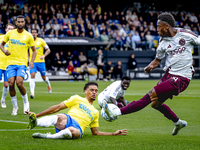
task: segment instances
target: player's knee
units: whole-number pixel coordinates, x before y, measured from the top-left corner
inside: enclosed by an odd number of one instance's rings
[[[78,129],[71,127],[67,128],[69,129],[71,133],[73,138],[79,138],[80,134],[80,131]]]
[[[8,82],[4,82],[4,87],[7,88],[8,88],[9,85]]]
[[[23,82],[19,82],[21,81],[17,82],[16,81],[16,85],[19,87],[21,87],[23,84]]]
[[[157,100],[154,101],[152,101],[151,106],[151,107],[155,109],[161,106],[163,104]]]

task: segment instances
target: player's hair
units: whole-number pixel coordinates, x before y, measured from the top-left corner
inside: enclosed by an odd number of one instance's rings
[[[130,77],[126,76],[123,76],[121,80],[121,81],[125,80],[129,80],[130,81],[131,80]]]
[[[164,22],[168,23],[171,27],[175,27],[176,23],[174,18],[172,14],[170,13],[164,12],[166,13],[162,13],[158,16],[158,20],[164,21]]]
[[[31,29],[31,34],[33,30],[37,30],[36,31],[38,34],[38,29]]]
[[[95,82],[87,82],[84,87],[84,92],[90,85],[94,85],[98,87],[98,84]]]
[[[10,23],[8,23],[7,25],[6,23],[6,28],[9,26],[13,26],[15,29],[15,25]]]
[[[25,21],[25,17],[23,15],[19,15],[16,17],[16,21],[18,18],[24,18]]]

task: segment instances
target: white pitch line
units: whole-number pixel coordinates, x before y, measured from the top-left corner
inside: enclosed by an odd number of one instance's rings
[[[0,122],[8,122],[15,123],[28,124],[28,122],[15,121],[9,120],[0,120]]]
[[[29,129],[0,129],[0,132],[5,131],[26,131],[31,129]],[[38,129],[32,129],[33,130],[43,130],[56,129],[54,128],[42,128]]]

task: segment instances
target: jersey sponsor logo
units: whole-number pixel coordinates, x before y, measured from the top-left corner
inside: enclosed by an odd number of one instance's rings
[[[4,47],[8,48],[8,44],[7,42],[4,46]]]
[[[180,54],[186,50],[186,47],[181,47],[172,51],[169,51],[169,54],[172,56],[176,54]]]
[[[179,41],[179,45],[183,46],[184,44],[185,46],[186,41],[185,43],[185,39],[181,38]]]
[[[36,47],[36,50],[40,49],[40,47]]]
[[[20,41],[20,40],[11,39],[11,44],[22,45],[27,45],[25,43],[21,42]]]
[[[93,120],[93,115],[92,117],[91,111],[88,107],[87,109],[87,106],[83,105],[84,104],[79,103],[79,108],[90,117],[91,121]]]

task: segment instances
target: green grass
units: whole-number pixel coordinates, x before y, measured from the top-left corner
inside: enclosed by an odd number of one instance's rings
[[[188,122],[188,126],[182,130],[178,135],[172,137],[171,133],[174,127],[173,123],[167,119],[160,113],[149,106],[138,112],[123,116],[120,116],[115,122],[106,122],[100,115],[100,125],[99,130],[101,131],[114,132],[119,129],[128,129],[128,135],[124,136],[92,136],[90,129],[86,129],[83,138],[75,140],[47,139],[36,139],[32,138],[32,133],[39,132],[46,133],[48,132],[55,133],[53,127],[45,128],[37,127],[32,130],[26,130],[26,121],[28,124],[28,117],[23,114],[23,105],[21,96],[18,91],[17,94],[19,110],[17,116],[11,116],[12,106],[9,95],[6,100],[7,108],[5,109],[0,108],[0,150],[19,149],[21,150],[34,149],[44,150],[49,149],[80,149],[88,150],[92,149],[99,150],[113,149],[134,150],[132,149],[141,150],[149,149],[156,150],[200,150],[200,110],[199,112],[200,104],[200,80],[192,80],[187,90],[182,93],[177,97],[172,100],[167,100],[166,103],[178,116],[180,118]],[[38,113],[53,105],[57,104],[68,98],[72,95],[77,94],[84,96],[83,89],[84,82],[60,82],[51,82],[53,93],[48,95],[46,84],[44,83],[36,83],[35,100],[29,99],[31,108],[31,111]],[[152,88],[157,82],[157,80],[138,80],[136,81],[132,81],[130,86],[125,95],[125,99],[129,101],[138,100]],[[99,82],[99,93],[112,82]],[[30,95],[28,83],[24,83],[25,87]],[[100,111],[97,101],[95,101],[94,106]],[[19,123],[10,122],[6,122],[3,120],[14,121],[19,121]],[[1,82],[0,86],[2,90],[3,85]]]

